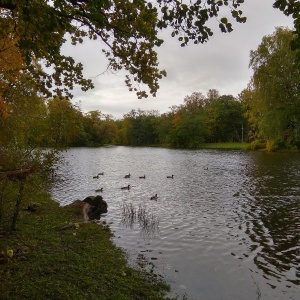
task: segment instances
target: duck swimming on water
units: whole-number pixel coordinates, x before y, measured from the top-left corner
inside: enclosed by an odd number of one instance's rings
[[[144,176],[140,176],[139,178],[141,179],[145,179],[145,174]]]
[[[130,185],[129,185],[125,187],[121,187],[122,190],[128,189],[129,190],[130,189]]]
[[[124,178],[130,178],[130,172],[127,176],[126,174]]]
[[[157,200],[158,197],[156,193],[155,195],[150,198],[150,200]]]
[[[167,176],[167,178],[172,178],[173,180],[174,175],[170,175],[172,176]]]

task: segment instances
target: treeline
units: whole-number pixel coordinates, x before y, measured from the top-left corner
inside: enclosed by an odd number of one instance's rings
[[[179,147],[194,148],[205,142],[241,142],[243,138],[243,127],[247,128],[242,103],[232,96],[220,96],[217,90],[209,90],[206,97],[201,93],[194,93],[190,96],[186,96],[182,105],[171,107],[169,113],[161,114],[157,111],[132,110],[120,120],[115,120],[112,116],[103,114],[98,111],[91,111],[84,114],[77,105],[73,105],[69,99],[56,97],[45,102],[42,98],[36,97],[29,102],[20,100],[17,104],[16,111],[12,116],[8,116],[6,120],[5,134],[9,140],[17,137],[18,141],[29,146],[42,147],[100,146],[106,144],[114,144],[135,146],[156,145]],[[246,139],[246,133],[244,128],[244,139]]]
[[[157,145],[185,148],[197,148],[201,143],[214,142],[241,142],[243,139],[243,127],[246,127],[246,121],[241,103],[231,95],[227,95],[220,96],[218,90],[210,89],[206,96],[199,92],[196,92],[189,96],[186,96],[182,105],[171,107],[169,113],[160,114],[156,110],[144,111],[139,109],[131,111],[123,116],[123,119],[116,121],[116,129],[114,138],[111,136],[111,142],[115,144],[134,146]]]
[[[6,65],[2,59],[0,66],[6,76],[5,80],[0,80],[0,128],[1,132],[0,143],[2,150],[10,145],[21,145],[26,148],[47,147],[98,146],[106,144],[137,146],[157,145],[184,148],[198,148],[202,143],[236,142],[251,142],[254,147],[266,147],[270,151],[282,148],[298,149],[300,145],[300,75],[295,60],[295,54],[290,47],[293,35],[291,30],[284,28],[277,28],[272,35],[264,37],[257,50],[250,53],[250,65],[253,70],[253,76],[247,88],[241,92],[237,98],[230,95],[220,95],[216,89],[209,90],[206,95],[199,92],[195,92],[185,97],[182,104],[177,106],[171,106],[169,112],[161,114],[157,111],[132,110],[126,114],[119,120],[98,111],[82,112],[79,106],[73,104],[68,98],[57,96],[53,98],[42,97],[40,87],[30,74],[25,72],[20,72],[9,81],[9,75],[12,67],[22,68],[22,62],[15,51],[13,59],[7,56],[10,66]]]
[[[208,92],[206,98],[202,93],[196,92],[189,96],[186,96],[182,105],[170,107],[170,112],[161,115],[156,111],[151,111],[133,110],[124,116],[123,120],[119,122],[118,138],[117,143],[124,145],[132,145],[136,146],[147,145],[159,145],[184,148],[195,148],[204,143],[213,142],[242,142],[243,138],[243,127],[245,126],[246,120],[243,116],[242,104],[232,96],[220,96],[217,90],[212,89]]]

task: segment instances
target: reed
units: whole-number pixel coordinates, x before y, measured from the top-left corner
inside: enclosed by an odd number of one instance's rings
[[[153,235],[159,232],[159,219],[153,215],[153,213],[148,210],[145,206],[141,204],[137,207],[136,207],[131,203],[123,203],[122,208],[122,220],[125,225],[131,228],[136,224],[138,224],[141,229],[141,233],[144,235]]]

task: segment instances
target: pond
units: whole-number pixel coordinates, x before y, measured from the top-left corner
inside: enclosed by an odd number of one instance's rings
[[[96,195],[95,189],[103,188],[103,192],[99,193],[108,204],[108,213],[101,218],[109,224],[114,234],[114,242],[128,252],[130,263],[138,267],[142,267],[163,277],[171,286],[171,295],[187,295],[189,299],[243,299],[247,300],[260,299],[300,299],[300,153],[273,153],[227,150],[177,150],[157,148],[120,147],[82,148],[71,149],[64,153],[65,163],[60,165],[57,171],[60,181],[52,190],[53,198],[63,205],[90,195]],[[128,185],[132,185],[129,190],[121,190]],[[157,200],[149,199],[157,193]],[[98,179],[92,177],[102,172]],[[123,178],[130,173],[130,178]]]

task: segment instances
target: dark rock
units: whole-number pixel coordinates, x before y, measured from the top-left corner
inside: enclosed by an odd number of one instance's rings
[[[84,199],[83,202],[90,204],[91,206],[90,210],[88,212],[89,219],[100,219],[100,215],[104,213],[107,213],[107,206],[108,208],[107,202],[103,200],[102,196],[98,195],[96,196],[90,196]]]
[[[84,202],[80,200],[75,200],[74,202],[67,205],[65,206],[73,210],[75,214],[80,215],[82,215],[84,222],[88,222],[89,218],[90,219],[88,214],[92,207],[89,203]],[[65,229],[70,228],[70,225],[66,225],[68,226],[65,226],[61,229]]]

